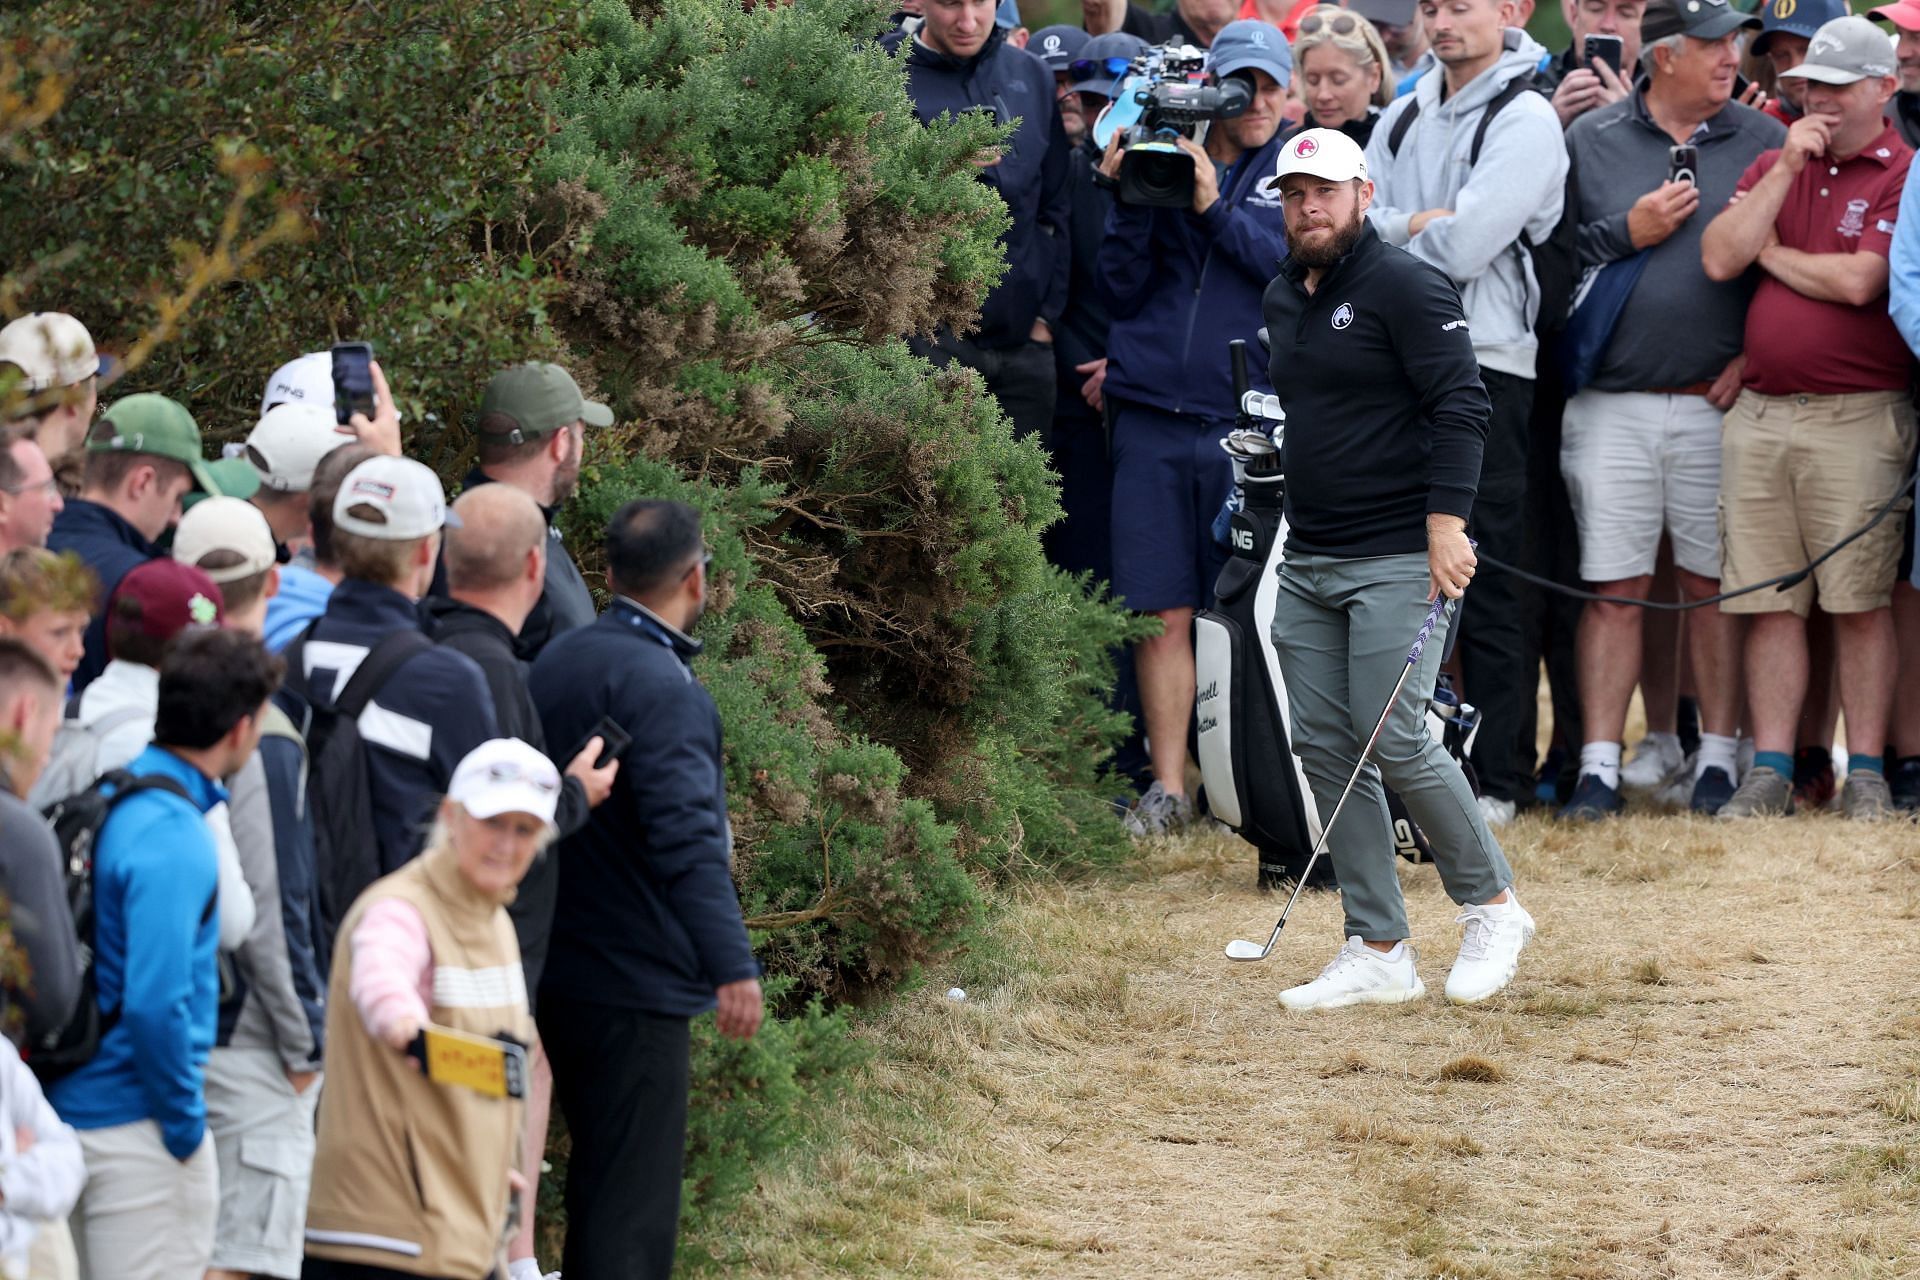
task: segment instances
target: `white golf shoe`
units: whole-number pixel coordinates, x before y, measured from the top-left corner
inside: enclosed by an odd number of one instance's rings
[[[1519,953],[1535,934],[1535,922],[1510,891],[1508,901],[1495,905],[1470,905],[1462,908],[1456,920],[1464,926],[1461,948],[1445,987],[1446,999],[1455,1004],[1470,1004],[1485,1000],[1506,987],[1515,975]]]
[[[1359,1004],[1394,1004],[1420,999],[1426,990],[1417,973],[1415,948],[1402,941],[1393,953],[1381,953],[1367,946],[1359,936],[1352,936],[1315,980],[1281,992],[1280,1003],[1290,1010],[1332,1009]]]
[[[1619,789],[1624,792],[1642,793],[1651,792],[1662,786],[1681,765],[1685,758],[1677,739],[1671,735],[1648,735],[1635,746],[1631,759],[1621,768]]]

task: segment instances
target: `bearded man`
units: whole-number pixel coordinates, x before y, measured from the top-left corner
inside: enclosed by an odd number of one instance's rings
[[[1476,494],[1490,412],[1458,290],[1442,271],[1381,239],[1365,216],[1374,192],[1359,145],[1340,132],[1314,128],[1284,145],[1268,188],[1280,194],[1290,252],[1261,304],[1271,343],[1270,377],[1287,417],[1283,445],[1288,531],[1273,632],[1291,701],[1292,732],[1321,814],[1332,815],[1433,599],[1458,599],[1474,576],[1476,556],[1465,531]],[[1512,872],[1458,765],[1428,733],[1426,716],[1456,606],[1448,608],[1405,685],[1328,843],[1344,901],[1346,944],[1317,979],[1281,993],[1287,1009],[1408,1002],[1424,995],[1398,881],[1382,776],[1433,842],[1436,864],[1466,931],[1446,988],[1447,999],[1463,1005],[1484,1000],[1508,985],[1535,924],[1511,891]]]

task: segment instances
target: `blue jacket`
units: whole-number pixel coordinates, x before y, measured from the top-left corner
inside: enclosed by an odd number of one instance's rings
[[[532,671],[530,687],[549,742],[572,747],[606,714],[633,736],[612,791],[581,830],[561,841],[558,892],[543,987],[547,994],[671,1016],[693,1017],[714,1007],[716,987],[759,975],[732,880],[720,715],[687,664],[700,646],[631,601],[618,597],[592,626],[559,635],[543,650]]]
[[[106,603],[125,574],[141,564],[162,554],[159,548],[113,510],[89,500],[70,498],[54,521],[48,536],[48,548],[55,552],[75,552],[99,578],[101,590],[100,605],[85,631],[85,653],[72,678],[72,692],[78,694],[103,670],[108,660],[105,632]]]
[[[1070,269],[1067,305],[1054,332],[1059,404],[1077,412],[1092,414],[1079,392],[1088,375],[1077,372],[1077,366],[1106,356],[1110,321],[1106,296],[1099,286],[1098,258],[1104,232],[1114,201],[1111,192],[1094,184],[1094,174],[1101,155],[1099,149],[1089,140],[1070,152],[1069,163],[1070,228]]]
[[[496,735],[496,711],[484,675],[469,656],[436,646],[409,658],[374,696],[357,722],[367,755],[369,791],[379,844],[381,874],[390,874],[416,855],[455,766],[468,752]],[[305,673],[316,700],[330,706],[374,645],[397,630],[421,628],[414,603],[395,589],[349,578],[333,590],[324,613],[314,624],[304,648]]]
[[[997,27],[979,54],[964,60],[934,51],[900,30],[888,33],[881,45],[895,53],[906,48],[908,91],[917,118],[924,124],[941,115],[987,109],[999,123],[1019,122],[998,163],[982,170],[979,176],[1003,198],[1013,221],[1002,237],[1008,271],[984,301],[976,341],[985,348],[1009,348],[1027,342],[1036,316],[1054,326],[1066,304],[1068,263],[1068,143],[1059,120],[1054,75],[1039,57],[1005,42],[1005,32]]]
[[[180,783],[192,800],[155,790],[132,796],[111,812],[100,833],[95,856],[95,974],[100,1008],[121,1010],[118,1022],[103,1036],[98,1052],[86,1065],[51,1086],[48,1097],[64,1121],[86,1131],[154,1119],[170,1154],[184,1161],[199,1147],[205,1130],[204,1066],[215,1037],[217,1004],[218,860],[204,813],[226,798],[224,789],[163,747],[149,746],[126,767],[135,775],[160,774]]]
[[[270,652],[279,653],[309,625],[323,613],[335,585],[311,568],[298,564],[289,564],[281,567],[279,591],[269,600],[263,631],[263,641]]]
[[[1221,198],[1202,216],[1185,209],[1151,209],[1115,202],[1100,251],[1099,270],[1111,309],[1105,394],[1176,412],[1217,419],[1230,419],[1236,412],[1227,342],[1245,338],[1253,349],[1248,360],[1253,387],[1270,391],[1255,337],[1261,323],[1261,298],[1286,252],[1283,212],[1278,197],[1259,192],[1258,186],[1274,174],[1280,142],[1278,132],[1262,149],[1244,154],[1221,176]]]

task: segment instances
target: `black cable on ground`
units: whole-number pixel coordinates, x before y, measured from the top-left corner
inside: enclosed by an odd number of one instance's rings
[[[1735,590],[1692,601],[1660,601],[1592,592],[1560,583],[1485,555],[1478,556],[1478,563],[1490,566],[1547,590],[1580,600],[1633,606],[1645,609],[1679,612],[1700,608],[1766,589],[1789,590],[1811,575],[1819,566],[1881,524],[1905,495],[1913,489],[1920,471],[1910,473],[1868,521],[1800,569]]]

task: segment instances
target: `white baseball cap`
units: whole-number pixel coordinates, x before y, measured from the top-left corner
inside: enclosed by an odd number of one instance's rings
[[[442,485],[434,471],[412,459],[382,455],[364,460],[347,474],[336,497],[333,510],[335,529],[376,540],[401,541],[424,537],[444,527],[460,527],[460,517],[448,510]],[[352,507],[371,506],[385,517],[376,521],[351,514]]]
[[[328,350],[303,355],[283,365],[270,377],[261,402],[261,414],[265,414],[276,405],[288,402],[319,406],[332,415],[335,398],[335,390],[332,378],[332,357]]]
[[[1368,176],[1364,153],[1358,144],[1346,134],[1334,129],[1315,128],[1304,131],[1287,141],[1280,151],[1273,177],[1262,184],[1266,191],[1277,192],[1283,178],[1292,174],[1305,174],[1333,181],[1366,180]]]
[[[177,525],[172,544],[173,559],[202,569],[218,586],[260,574],[277,562],[277,550],[272,531],[263,514],[248,501],[226,496],[210,496],[198,501],[188,510]],[[223,569],[200,565],[201,559],[216,551],[232,551],[244,557],[241,563]]]
[[[75,385],[100,372],[103,364],[88,330],[79,320],[63,313],[48,312],[25,315],[0,328],[0,361],[17,365],[25,375],[31,393]]]
[[[264,413],[244,444],[255,469],[261,473],[262,486],[279,492],[300,493],[310,490],[317,465],[325,456],[354,438],[339,431],[332,407],[297,401],[279,403]]]
[[[475,818],[486,819],[509,813],[527,813],[552,826],[563,781],[557,768],[549,758],[525,742],[512,738],[497,738],[484,742],[471,751],[455,766],[446,794]]]

